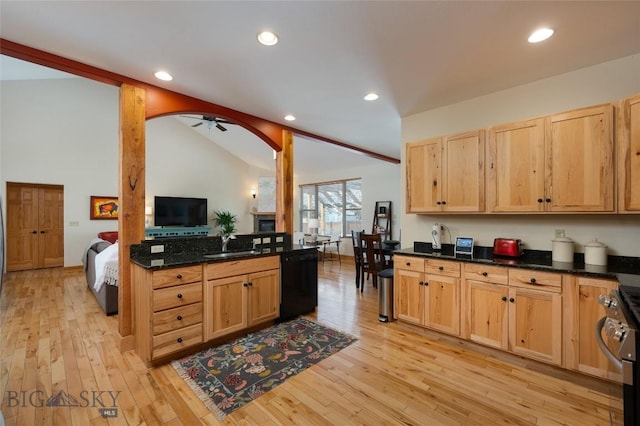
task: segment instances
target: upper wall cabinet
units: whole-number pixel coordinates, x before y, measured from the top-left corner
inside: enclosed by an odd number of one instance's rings
[[[488,212],[614,212],[613,125],[613,105],[607,104],[554,115],[544,118],[495,127],[490,130],[489,147],[487,151],[487,196]]]
[[[406,144],[406,149],[407,213],[427,213],[444,212],[471,213],[484,211],[484,165],[485,131],[481,130]]]
[[[620,101],[618,115],[617,136],[618,170],[618,211],[621,213],[640,213],[640,94]]]
[[[544,211],[545,207],[544,198],[545,191],[544,146],[544,118],[520,123],[510,124],[495,127],[490,130],[487,154],[487,209],[491,212],[527,212]]]
[[[546,119],[548,123],[545,142],[547,171],[549,177],[546,182],[546,196],[547,210],[559,212],[614,212],[614,179],[613,104],[607,104],[554,115]]]

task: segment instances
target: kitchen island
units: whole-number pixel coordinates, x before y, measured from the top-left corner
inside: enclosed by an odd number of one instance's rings
[[[238,236],[230,246],[230,250],[223,252],[220,237],[201,237],[146,240],[132,247],[131,253],[135,327],[134,333],[136,351],[148,366],[166,362],[177,357],[270,325],[280,316],[281,290],[281,255],[303,252],[309,252],[316,256],[318,250],[291,245],[289,236],[285,234],[251,234],[246,236]],[[312,282],[304,284],[317,292],[317,273]],[[316,306],[307,306],[311,312]]]

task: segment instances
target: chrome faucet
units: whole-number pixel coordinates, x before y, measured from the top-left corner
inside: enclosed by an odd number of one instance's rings
[[[234,239],[236,239],[235,235],[223,235],[222,238],[222,252],[226,252],[227,251],[227,247],[229,240]]]

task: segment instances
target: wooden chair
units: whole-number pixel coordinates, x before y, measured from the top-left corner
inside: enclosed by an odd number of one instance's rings
[[[353,250],[355,263],[356,277],[356,288],[360,287],[361,283],[363,284],[364,279],[362,270],[363,260],[363,256],[360,239],[360,234],[365,231],[355,231],[351,231],[352,236]]]
[[[362,284],[360,288],[363,292],[364,282],[364,273],[371,274],[374,288],[377,288],[377,274],[384,269],[389,267],[386,262],[382,247],[382,242],[380,234],[370,234],[360,233],[360,243],[363,255],[361,272],[363,277]]]

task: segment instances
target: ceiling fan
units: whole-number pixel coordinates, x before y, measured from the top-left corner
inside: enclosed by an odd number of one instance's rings
[[[196,127],[200,126],[206,122],[210,130],[213,125],[219,130],[223,132],[229,130],[221,124],[237,124],[232,122],[212,116],[202,115],[201,118],[189,116],[181,116],[183,117],[192,119],[201,120],[199,122],[192,125],[191,127]]]

